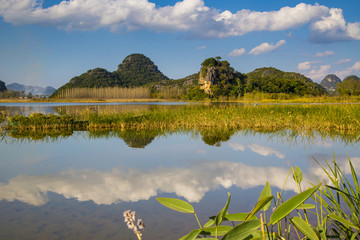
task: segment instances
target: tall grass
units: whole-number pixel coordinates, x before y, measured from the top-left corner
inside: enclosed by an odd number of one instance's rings
[[[298,133],[316,131],[326,134],[332,133],[360,135],[360,105],[261,105],[256,107],[252,106],[213,106],[185,105],[172,108],[156,108],[150,111],[128,112],[121,113],[107,112],[98,113],[91,111],[80,112],[70,118],[76,123],[82,123],[82,126],[89,130],[104,129],[114,129],[121,130],[136,129],[140,130],[145,129],[176,130],[196,130],[200,131],[208,129],[219,129],[219,131],[235,131],[246,129],[261,131],[277,131],[286,129],[294,131]],[[31,120],[23,116],[18,116],[19,120],[13,117],[8,119],[8,128],[22,128],[22,126],[37,128],[50,128],[49,122],[40,118]],[[63,120],[67,117],[62,116]]]
[[[126,88],[114,87],[107,87],[105,88],[71,88],[62,90],[59,94],[57,98],[64,99],[89,98],[106,99],[135,99],[150,98],[151,96],[149,88],[143,87]]]

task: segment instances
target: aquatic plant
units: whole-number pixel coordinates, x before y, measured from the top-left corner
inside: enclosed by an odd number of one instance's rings
[[[124,211],[123,216],[124,216],[124,220],[130,230],[134,230],[133,231],[139,240],[141,240],[142,234],[143,229],[144,231],[145,225],[142,219],[138,219],[136,220],[136,215],[135,211],[127,210],[128,211]],[[136,222],[136,225],[135,223]]]
[[[187,105],[171,108],[157,108],[147,111],[125,112],[120,113],[108,112],[102,112],[100,113],[88,110],[71,115],[63,115],[59,116],[51,114],[47,115],[41,114],[32,114],[28,116],[19,116],[7,117],[7,129],[30,129],[71,128],[74,130],[98,130],[102,129],[122,131],[125,130],[163,130],[167,131],[182,130],[194,130],[203,132],[218,131],[234,132],[245,129],[259,131],[271,131],[290,130],[299,134],[306,133],[310,133],[315,131],[324,134],[350,134],[354,136],[360,136],[360,105],[260,105],[256,106],[244,105],[213,106],[197,105]]]
[[[344,173],[345,169],[340,169],[339,165],[334,160],[332,164],[326,163],[325,167],[321,165],[317,160],[317,162],[329,180],[329,184],[323,185],[320,189],[320,193],[315,195],[315,199],[323,205],[327,211],[330,224],[329,228],[332,236],[336,236],[340,239],[360,239],[360,186],[358,178],[352,163],[349,158],[348,161],[352,179],[348,179]]]
[[[299,193],[284,202],[282,195],[282,190],[276,194],[276,198],[272,195],[271,188],[268,181],[260,194],[258,201],[249,213],[229,213],[228,210],[231,199],[230,192],[228,195],[228,199],[225,205],[216,216],[212,216],[208,222],[203,225],[201,225],[192,205],[185,201],[179,199],[169,198],[157,198],[158,202],[171,209],[180,212],[194,214],[198,223],[199,228],[193,230],[180,240],[192,240],[203,237],[207,237],[215,239],[222,235],[221,240],[250,239],[264,240],[267,239],[309,239],[313,240],[338,239],[360,239],[360,233],[359,214],[360,198],[358,177],[349,159],[350,168],[355,186],[354,188],[343,172],[335,162],[333,167],[327,164],[330,170],[322,168],[334,185],[328,185],[320,183],[304,191],[301,190],[301,184],[303,177],[300,168],[291,168],[288,175],[292,172],[293,178],[297,184]],[[307,204],[304,202],[311,197],[319,204]],[[272,212],[268,220],[265,213],[271,208],[271,200],[273,204]],[[309,214],[313,214],[317,222],[310,221]],[[233,227],[223,223],[231,220]],[[287,177],[285,181],[284,186],[288,179]],[[325,200],[322,195],[326,196]],[[311,210],[315,208],[315,212]]]

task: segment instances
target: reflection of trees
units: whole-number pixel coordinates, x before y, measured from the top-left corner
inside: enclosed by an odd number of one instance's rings
[[[131,130],[132,131],[127,131],[117,132],[117,135],[124,140],[129,147],[136,148],[143,148],[149,144],[154,140],[156,136],[158,136],[160,132],[155,130],[147,130],[143,131]]]
[[[162,131],[158,130],[128,130],[124,131],[93,131],[89,132],[89,137],[92,138],[100,138],[117,137],[123,139],[128,146],[134,148],[143,148],[152,142],[158,135],[162,134]]]
[[[203,142],[211,146],[221,146],[221,143],[229,141],[231,137],[235,134],[243,136],[264,136],[270,141],[275,141],[292,145],[302,144],[310,146],[321,142],[340,141],[347,145],[357,145],[360,141],[360,134],[341,134],[338,132],[322,133],[324,132],[312,131],[300,132],[292,130],[270,131],[265,131],[245,130],[237,131],[230,129],[225,129],[221,128],[217,129],[203,129],[199,131],[182,129],[174,131],[160,129],[144,130],[119,130],[113,131],[109,130],[79,131],[69,128],[71,129],[65,129],[35,130],[37,131],[29,130],[3,131],[1,134],[0,142],[6,142],[8,143],[20,141],[36,141],[55,142],[68,137],[81,134],[82,136],[95,139],[115,138],[115,137],[123,139],[129,147],[136,148],[143,148],[152,142],[158,135],[165,136],[173,132],[188,134],[195,136],[199,136],[200,135]]]
[[[59,130],[53,129],[48,131],[44,130],[40,131],[23,130],[17,131],[12,131],[4,132],[3,131],[1,140],[7,142],[7,143],[18,142],[18,141],[23,142],[35,142],[39,141],[46,142],[55,142],[68,137],[73,136],[73,131],[69,129],[65,129]]]
[[[212,129],[208,130],[204,130],[200,131],[201,137],[202,135],[202,140],[207,144],[213,146],[221,146],[221,142],[225,142],[229,140],[231,136],[235,133],[235,131],[227,129]]]

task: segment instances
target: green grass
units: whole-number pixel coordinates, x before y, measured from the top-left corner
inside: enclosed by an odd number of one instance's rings
[[[174,108],[156,109],[149,111],[145,111],[121,113],[107,113],[105,112],[100,114],[86,111],[70,116],[63,115],[63,116],[35,114],[28,116],[21,116],[7,117],[7,129],[37,129],[68,128],[86,130],[97,130],[101,129],[116,130],[142,130],[146,129],[171,130],[191,130],[204,131],[208,130],[227,131],[236,131],[245,129],[259,131],[270,131],[291,130],[299,133],[315,131],[326,134],[333,133],[360,135],[360,105],[354,104],[328,104],[326,105],[263,105],[255,106],[249,105],[241,106],[237,105],[223,106],[224,105],[216,106],[192,105],[178,106]]]

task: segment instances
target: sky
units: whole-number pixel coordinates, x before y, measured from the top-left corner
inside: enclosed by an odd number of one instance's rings
[[[7,84],[14,83],[29,85],[61,87],[73,77],[80,75],[90,69],[101,67],[113,72],[125,57],[133,53],[140,53],[150,58],[167,77],[174,79],[182,78],[199,71],[202,63],[206,58],[220,56],[223,60],[227,60],[236,71],[247,73],[262,67],[274,67],[284,71],[301,73],[318,83],[328,74],[335,74],[342,79],[349,75],[360,75],[360,1],[356,0],[297,1],[293,0],[254,0],[250,1],[236,0],[108,0],[0,0],[0,79]]]

